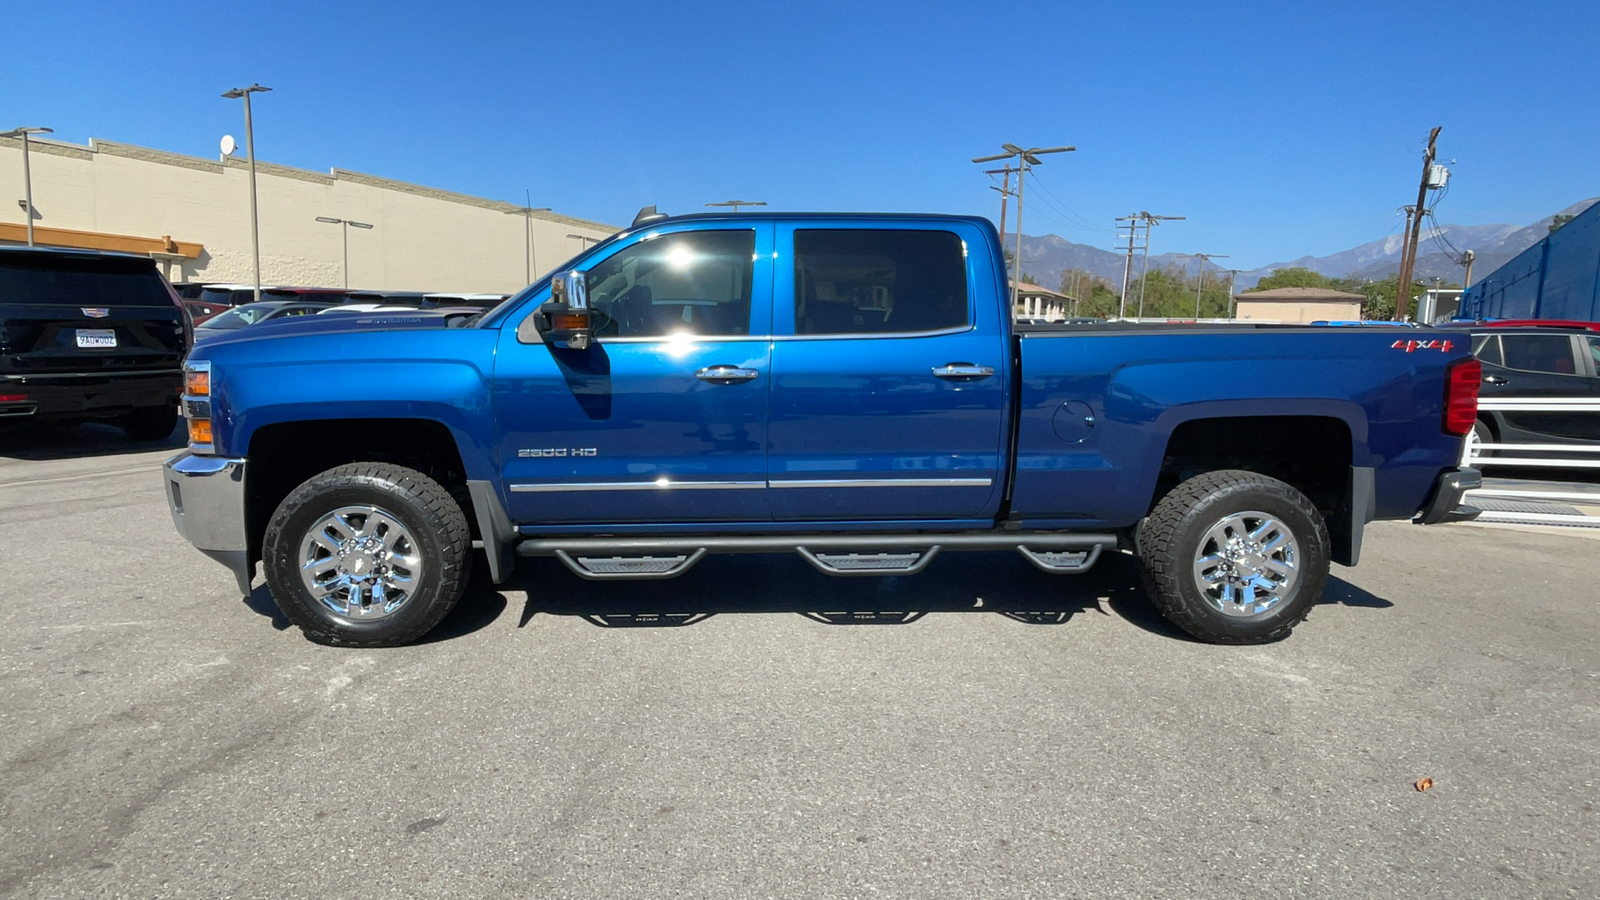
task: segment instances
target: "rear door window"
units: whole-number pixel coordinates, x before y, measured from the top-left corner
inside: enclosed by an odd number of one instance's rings
[[[174,306],[172,298],[150,259],[111,257],[62,257],[49,254],[16,253],[0,258],[0,303],[93,307],[142,306]]]
[[[1509,369],[1550,374],[1574,375],[1578,373],[1573,351],[1573,342],[1568,335],[1507,334],[1499,336],[1504,359],[1503,365]]]
[[[932,332],[964,328],[971,324],[963,241],[952,232],[923,230],[807,229],[794,232],[795,264],[795,333],[802,335],[837,335]]]

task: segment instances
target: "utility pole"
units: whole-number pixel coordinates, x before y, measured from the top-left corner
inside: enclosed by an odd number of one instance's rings
[[[1227,295],[1228,295],[1227,308],[1228,318],[1230,322],[1234,319],[1234,288],[1236,277],[1242,270],[1234,269],[1227,270],[1229,277]]]
[[[1193,254],[1199,261],[1199,278],[1197,288],[1195,310],[1195,318],[1199,319],[1202,292],[1205,278],[1205,266],[1211,260],[1217,258],[1230,258],[1225,254],[1215,254],[1197,253]]]
[[[1022,215],[1024,195],[1024,175],[1030,166],[1043,163],[1038,157],[1043,154],[1075,151],[1075,146],[1064,146],[1049,148],[1034,147],[1026,149],[1011,143],[1002,143],[1002,149],[1007,152],[1000,154],[974,158],[973,163],[991,162],[996,160],[1016,158],[1018,162],[1016,170],[1018,176],[1015,257],[1016,273],[1011,282],[1011,308],[1015,310],[1018,292],[1018,285],[1022,276],[1022,253],[1021,249],[1022,225]]]
[[[736,214],[741,206],[765,206],[768,204],[764,201],[753,201],[731,200],[727,201],[706,203],[705,207],[731,207],[733,212]]]
[[[1173,216],[1155,215],[1144,210],[1129,216],[1119,217],[1117,221],[1130,221],[1130,239],[1127,264],[1125,268],[1123,310],[1120,315],[1125,315],[1126,295],[1131,269],[1133,246],[1133,232],[1140,222],[1144,223],[1145,231],[1141,277],[1141,289],[1138,308],[1138,317],[1142,317],[1143,313],[1146,277],[1148,273],[1148,253],[1150,241],[1151,227],[1163,221],[1184,220],[1185,216]]]
[[[1395,321],[1403,321],[1402,303],[1398,295],[1402,293],[1400,286],[1405,272],[1411,268],[1410,252],[1411,248],[1405,239],[1410,233],[1414,219],[1420,218],[1416,213],[1416,207],[1408,205],[1402,208],[1405,217],[1405,223],[1402,230],[1403,243],[1401,249],[1400,267],[1397,273],[1397,291]]]
[[[1117,225],[1118,232],[1125,226],[1128,230],[1128,244],[1126,248],[1119,246],[1114,249],[1121,250],[1126,249],[1125,271],[1119,303],[1118,318],[1126,318],[1127,295],[1131,277],[1131,268],[1135,246],[1135,242],[1137,231],[1137,214],[1117,218],[1118,222],[1128,221],[1127,226]],[[1119,232],[1118,239],[1120,243],[1121,236]]]
[[[1402,259],[1402,266],[1399,275],[1394,321],[1403,321],[1410,302],[1410,282],[1412,278],[1420,232],[1421,222],[1426,210],[1426,196],[1429,189],[1430,171],[1436,156],[1436,140],[1443,127],[1434,127],[1430,133],[1424,157],[1415,212],[1411,219],[1407,237],[1406,252]]]
[[[1471,276],[1475,255],[1474,251],[1469,249],[1464,252],[1462,263],[1465,267],[1465,273],[1463,283],[1463,297],[1465,292],[1471,285]]]
[[[999,232],[1003,239],[1006,234],[1006,223],[1007,203],[1011,193],[1009,186],[1009,176],[1014,171],[1008,163],[1000,170],[984,170],[985,174],[1004,174],[1002,187],[996,188],[991,185],[991,189],[997,190],[1002,196],[1002,206],[999,227]]]

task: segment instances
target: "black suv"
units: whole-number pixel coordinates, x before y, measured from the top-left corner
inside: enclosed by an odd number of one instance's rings
[[[1522,320],[1502,322],[1485,322],[1472,324],[1472,350],[1483,366],[1479,419],[1467,443],[1470,455],[1552,458],[1541,465],[1559,467],[1556,460],[1595,460],[1593,454],[1578,450],[1563,453],[1561,446],[1585,447],[1600,444],[1600,323],[1544,323]],[[1479,444],[1502,445],[1479,451]],[[1529,445],[1526,451],[1504,445]]]
[[[135,440],[165,439],[176,426],[178,398],[182,389],[182,363],[188,342],[181,303],[150,257],[48,248],[0,247],[0,421],[27,419],[79,420],[104,419],[117,423]]]

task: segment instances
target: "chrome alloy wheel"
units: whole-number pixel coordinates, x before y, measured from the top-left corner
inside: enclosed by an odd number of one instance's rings
[[[1267,614],[1284,602],[1298,581],[1300,549],[1296,538],[1287,526],[1267,513],[1252,510],[1229,514],[1206,531],[1198,546],[1193,568],[1196,584],[1210,605],[1224,615],[1248,618]]]
[[[310,596],[335,614],[356,621],[369,621],[388,617],[403,607],[414,595],[423,570],[421,553],[413,536],[394,514],[373,505],[342,506],[321,517],[309,528],[299,547],[300,577]]]

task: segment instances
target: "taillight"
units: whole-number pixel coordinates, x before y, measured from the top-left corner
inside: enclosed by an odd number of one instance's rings
[[[1471,432],[1478,415],[1478,399],[1482,375],[1480,362],[1475,358],[1467,358],[1452,363],[1447,367],[1443,430],[1450,435],[1464,436]]]

